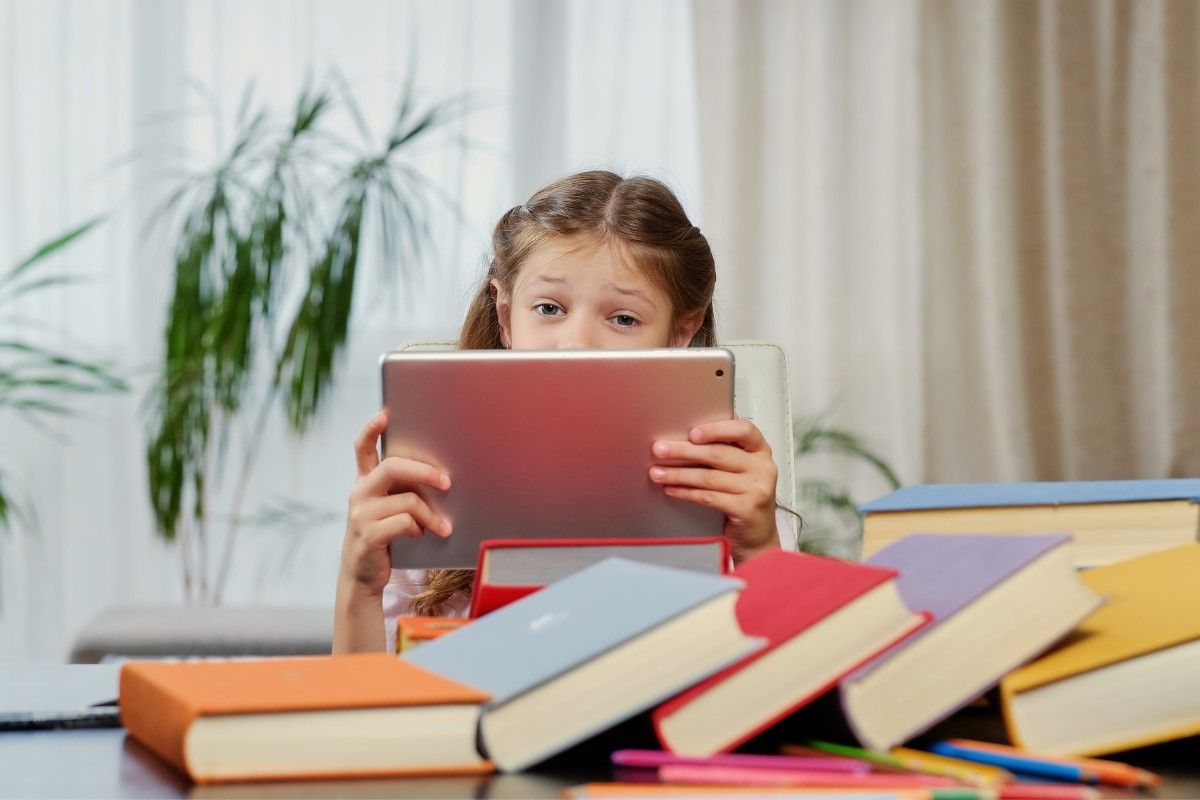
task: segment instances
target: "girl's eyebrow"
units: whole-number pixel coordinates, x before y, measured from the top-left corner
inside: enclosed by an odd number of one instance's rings
[[[611,290],[622,295],[640,299],[652,308],[658,308],[652,299],[643,292],[637,289],[621,287],[611,283],[605,286],[604,290]],[[558,286],[569,286],[569,281],[564,278],[540,273],[531,277],[528,285],[531,286],[538,283],[545,283]]]
[[[530,283],[542,282],[557,285],[565,285],[569,282],[564,278],[556,277],[544,274],[538,274],[531,279]]]
[[[642,300],[653,308],[655,304],[648,296],[639,290],[631,288],[626,288],[620,287],[614,284],[608,284],[604,289],[610,289],[619,294],[634,297]]]

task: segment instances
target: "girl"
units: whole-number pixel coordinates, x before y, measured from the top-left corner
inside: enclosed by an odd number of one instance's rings
[[[715,346],[712,300],[715,282],[714,259],[704,235],[690,222],[678,200],[664,184],[646,177],[623,178],[605,170],[569,175],[537,191],[528,202],[505,212],[494,230],[488,273],[468,312],[458,343],[461,349],[633,348]],[[403,614],[465,615],[473,572],[469,570],[434,570],[427,573],[391,569],[387,544],[398,536],[421,536],[423,528],[445,537],[453,534],[448,520],[438,518],[411,488],[418,483],[445,492],[453,477],[415,460],[378,457],[378,440],[388,421],[382,411],[366,424],[355,444],[358,478],[351,493],[335,603],[334,652],[381,651],[394,642],[395,618]],[[700,467],[652,466],[648,476],[671,497],[721,510],[735,564],[779,543],[775,495],[777,471],[764,438],[753,422],[737,419],[698,426],[690,432],[689,441],[656,441],[652,453],[664,460],[682,460]]]

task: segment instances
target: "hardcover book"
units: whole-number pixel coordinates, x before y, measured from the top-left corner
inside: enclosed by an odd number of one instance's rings
[[[761,647],[762,641],[741,632],[733,609],[743,582],[734,578],[650,565],[614,558],[583,570],[403,655],[407,661],[457,681],[478,686],[493,695],[480,720],[480,737],[487,755],[504,771],[521,770],[630,717]]]
[[[130,661],[122,666],[119,682],[119,703],[122,722],[135,739],[198,782],[299,779],[488,772],[492,766],[480,757],[475,745],[476,727],[487,693],[428,671],[386,653],[332,656],[184,662]]]
[[[1107,596],[1109,601],[1081,624],[1077,633],[1048,654],[1006,676],[1001,683],[1002,704],[1011,740],[1024,748],[1059,756],[1094,755],[1124,750],[1200,733],[1200,582],[1200,544],[1191,544],[1085,572],[1081,578],[1093,591]]]
[[[481,543],[469,614],[474,619],[607,558],[618,557],[644,563],[723,575],[729,570],[728,541],[723,537],[524,540],[486,540]]]
[[[870,750],[885,751],[913,737],[989,690],[1006,673],[1039,654],[1067,634],[1100,605],[1103,599],[1085,585],[1071,563],[1068,534],[1018,536],[957,534],[916,534],[895,542],[866,561],[870,564],[899,571],[899,592],[909,607],[929,610],[932,624],[843,679],[839,694],[846,720],[859,740]]]
[[[864,515],[863,555],[867,558],[892,542],[912,533],[984,533],[1017,534],[1065,531],[1074,536],[1070,549],[1077,567],[1099,566],[1196,541],[1200,532],[1200,479],[948,484],[904,487],[859,508]]]
[[[773,549],[742,563],[732,575],[747,582],[736,608],[739,623],[747,634],[764,637],[767,647],[663,704],[652,715],[661,744],[675,753],[690,756],[709,756],[735,747],[794,712],[837,683],[845,673],[925,624],[928,616],[906,606],[896,586],[897,571],[892,569]]]

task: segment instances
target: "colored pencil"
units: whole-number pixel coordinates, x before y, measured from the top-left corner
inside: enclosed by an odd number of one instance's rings
[[[758,787],[726,786],[676,785],[649,783],[596,782],[563,789],[562,797],[583,799],[592,798],[677,797],[681,798],[716,797],[726,800],[752,800],[765,797],[778,798],[796,798],[800,800],[934,800],[929,792],[921,790],[822,789],[787,787]]]
[[[1011,782],[1015,780],[1014,774],[1002,768],[907,748],[894,748],[888,753],[897,758],[905,767],[929,774],[955,778],[974,785],[992,787]]]
[[[611,759],[614,766],[656,768],[667,765],[713,766],[802,770],[817,772],[864,774],[870,771],[869,765],[853,758],[825,757],[803,757],[780,755],[721,754],[709,757],[690,757],[677,755],[666,751],[626,749],[612,752]]]
[[[886,761],[858,758],[861,762],[869,765],[869,769],[873,772],[882,773],[913,774],[913,770],[891,763],[890,759]],[[824,751],[810,746],[791,744],[783,744],[780,749],[781,753],[797,756],[816,757],[827,757],[831,755],[831,751]]]
[[[855,747],[819,741],[809,741],[808,745],[821,752],[858,759],[892,768],[899,768],[920,773],[952,778],[977,786],[993,786],[1014,780],[1013,774],[1000,768],[904,748],[897,748],[887,753],[862,749]]]
[[[1076,784],[1053,784],[1011,783],[996,788],[998,800],[1089,800],[1100,797],[1099,793],[1093,788]]]
[[[665,765],[658,770],[659,781],[670,783],[758,786],[798,786],[818,788],[930,789],[950,787],[963,788],[958,782],[950,779],[917,775],[840,774],[793,770],[737,768],[677,765]]]
[[[1096,759],[1071,759],[1057,758],[1029,752],[1010,746],[964,739],[947,740],[951,745],[971,750],[1007,755],[1015,755],[1026,759],[1049,763],[1066,764],[1078,767],[1092,779],[1086,782],[1096,782],[1125,787],[1152,788],[1161,784],[1161,777],[1151,772],[1120,762]]]
[[[1056,780],[1080,783],[1095,782],[1096,776],[1077,765],[1059,762],[1051,762],[1034,758],[1018,753],[1001,753],[975,749],[954,744],[948,741],[932,744],[932,750],[935,754],[997,766],[1017,773]]]
[[[909,770],[900,759],[888,753],[862,749],[857,747],[813,740],[805,742],[807,746],[817,751],[833,755],[857,759],[870,763]],[[785,752],[789,746],[784,745]]]

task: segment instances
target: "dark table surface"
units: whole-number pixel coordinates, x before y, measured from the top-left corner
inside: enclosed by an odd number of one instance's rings
[[[0,798],[282,798],[342,797],[347,798],[523,798],[556,797],[563,788],[592,781],[629,779],[606,764],[608,750],[623,746],[652,746],[647,727],[635,722],[607,737],[576,748],[530,772],[511,775],[263,783],[198,786],[128,737],[124,729],[111,728],[0,733]],[[1102,789],[1104,797],[1200,798],[1200,736],[1112,756],[1163,775],[1165,782],[1157,791],[1142,794],[1111,788]],[[972,706],[938,726],[927,738],[969,738],[1003,742],[1003,731],[994,708]],[[25,669],[19,675],[11,669],[0,669],[0,681],[15,691],[23,674],[31,695],[36,687]],[[99,695],[108,691],[107,679],[98,671],[88,676]],[[43,674],[44,683],[61,684],[67,674],[57,667]]]
[[[540,770],[514,775],[262,783],[197,786],[128,737],[122,728],[0,733],[0,798],[303,798],[332,797],[357,798],[519,798],[556,797],[563,788],[594,780],[622,779],[605,764],[602,753],[578,753],[566,759],[559,758]],[[1160,773],[1167,781],[1155,792],[1144,794],[1105,788],[1104,797],[1200,798],[1200,739],[1193,738],[1121,754],[1121,759]],[[978,732],[981,720],[959,717],[950,723],[971,722],[965,729]],[[945,731],[957,735],[961,730]]]

